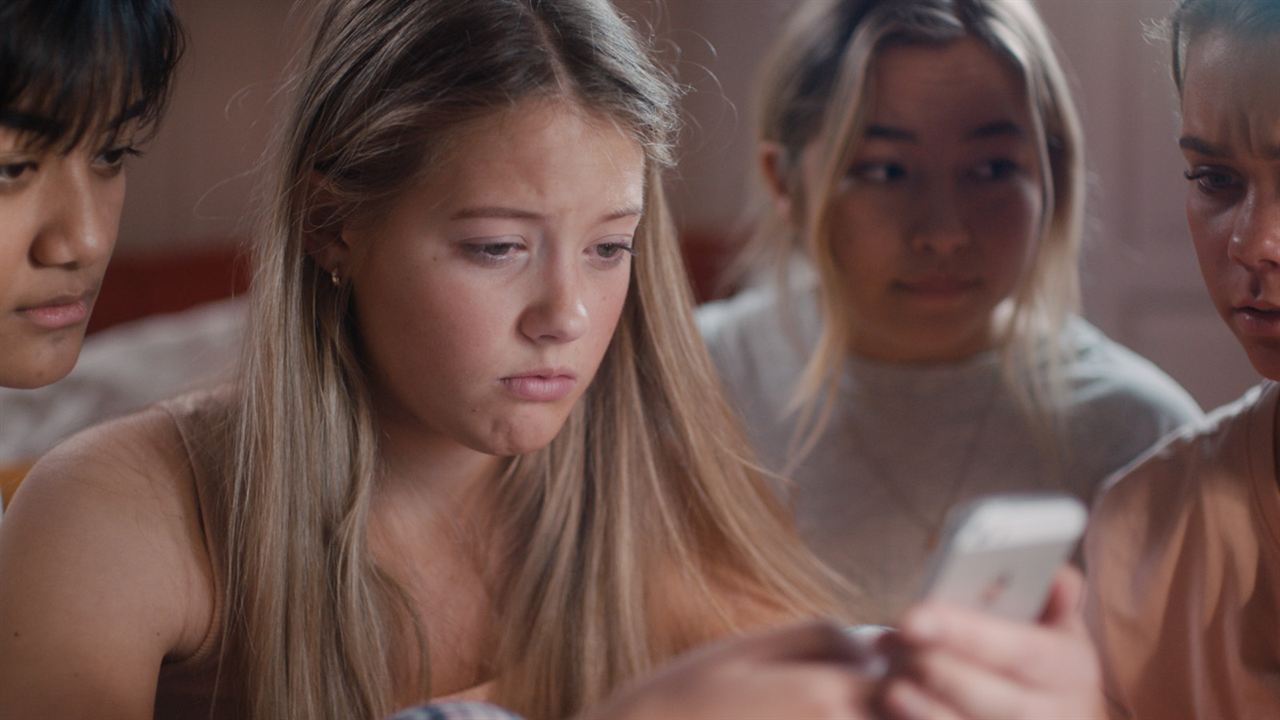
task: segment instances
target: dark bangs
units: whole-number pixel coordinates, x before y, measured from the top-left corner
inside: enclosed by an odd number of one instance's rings
[[[24,145],[43,151],[67,152],[86,141],[97,142],[102,135],[106,145],[115,144],[123,127],[136,127],[144,136],[153,131],[167,101],[172,72],[183,50],[184,38],[169,0],[5,0],[0,3],[0,126],[18,133]]]

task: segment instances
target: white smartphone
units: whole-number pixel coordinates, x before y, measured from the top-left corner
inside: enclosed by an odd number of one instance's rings
[[[1054,576],[1076,547],[1087,523],[1088,512],[1083,503],[1068,494],[993,494],[976,499],[949,512],[941,544],[930,561],[921,597],[994,614],[1008,619],[1030,621],[1042,614]]]

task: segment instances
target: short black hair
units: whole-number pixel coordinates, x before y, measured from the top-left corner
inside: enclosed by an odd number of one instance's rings
[[[143,134],[153,131],[167,103],[172,75],[186,44],[183,32],[169,0],[5,0],[0,3],[0,126],[16,131],[28,145],[44,150],[68,152],[86,140],[95,141],[104,134],[111,143],[124,124],[135,125]]]

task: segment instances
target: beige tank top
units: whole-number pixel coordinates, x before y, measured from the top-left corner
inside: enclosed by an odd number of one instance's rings
[[[218,525],[215,511],[219,495],[214,484],[225,476],[220,470],[225,445],[228,392],[222,390],[190,394],[161,403],[156,406],[169,416],[182,440],[194,486],[201,535],[213,569],[214,589],[212,617],[206,634],[196,651],[187,657],[166,659],[159,672],[154,716],[156,720],[241,718],[239,674],[229,661],[220,664],[220,641],[224,616],[222,592],[224,587],[221,565],[213,560],[219,555],[215,538],[209,529]]]

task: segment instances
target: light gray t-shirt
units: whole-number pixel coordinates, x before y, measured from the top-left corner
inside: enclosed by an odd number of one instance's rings
[[[789,497],[801,534],[817,555],[859,587],[871,603],[869,622],[892,622],[917,594],[929,553],[950,506],[980,495],[1021,490],[1062,490],[1089,502],[1100,483],[1175,428],[1203,418],[1199,406],[1178,384],[1147,360],[1111,341],[1083,319],[1073,317],[1064,330],[1071,349],[1061,366],[1065,381],[1058,460],[1047,450],[1003,380],[998,353],[986,352],[955,364],[921,365],[886,364],[855,357],[847,359],[830,421],[816,445],[790,472]],[[806,281],[781,305],[773,287],[758,287],[698,309],[698,322],[727,389],[765,466],[778,473],[786,471],[797,421],[785,409],[820,332],[816,290]]]

